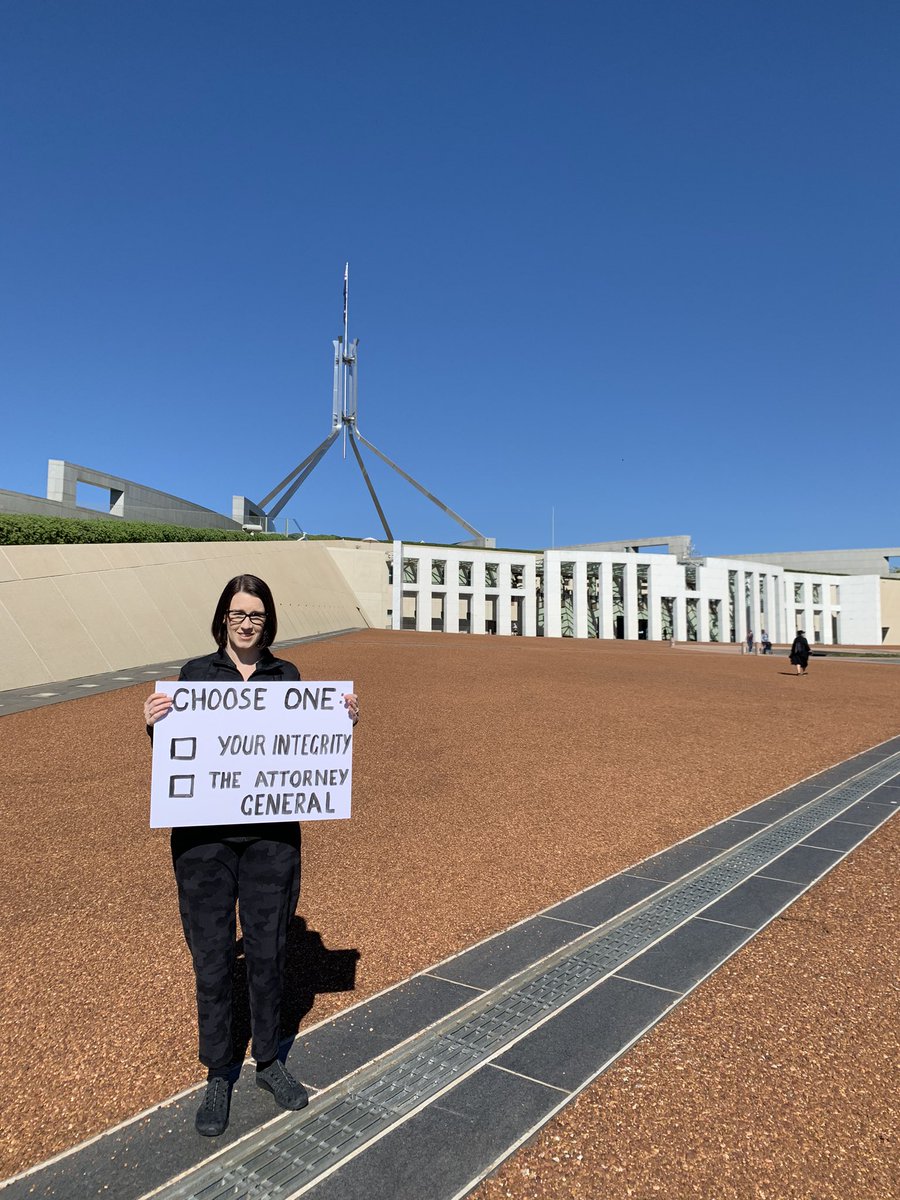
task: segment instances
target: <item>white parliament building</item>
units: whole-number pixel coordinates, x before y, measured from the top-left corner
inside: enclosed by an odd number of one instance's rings
[[[801,628],[811,643],[863,645],[900,644],[900,577],[892,576],[888,565],[895,550],[809,552],[753,557],[692,557],[689,536],[526,551],[503,550],[489,547],[424,545],[418,543],[328,542],[328,548],[364,606],[370,623],[401,629],[483,634],[724,643],[743,643],[751,630],[757,642],[764,629],[774,643],[790,642]],[[386,569],[381,588],[376,576]]]
[[[201,609],[209,582],[227,571],[258,570],[288,600],[279,606],[286,636],[297,637],[360,626],[429,632],[711,643],[742,645],[751,630],[758,645],[764,629],[773,643],[784,645],[802,628],[813,645],[900,646],[900,547],[701,557],[686,535],[524,550],[500,549],[480,533],[465,543],[441,545],[396,540],[385,522],[385,539],[309,539],[274,541],[0,547],[0,606],[13,622],[19,641],[7,652],[8,687],[198,652],[203,632],[185,616],[183,629],[161,620],[154,598],[162,588],[194,595]],[[78,517],[114,522],[128,518],[206,528],[255,529],[246,497],[235,496],[231,518],[143,485],[59,460],[50,460],[46,498],[0,490],[0,512]],[[78,612],[87,595],[95,612],[102,613],[104,636],[86,640]],[[80,505],[78,487],[84,482],[109,496],[101,512]],[[70,649],[60,654],[47,631],[70,629],[71,637],[55,639]]]

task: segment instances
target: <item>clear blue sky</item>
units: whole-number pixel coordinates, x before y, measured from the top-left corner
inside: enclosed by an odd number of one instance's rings
[[[329,432],[332,341],[340,331],[343,264],[351,261],[351,334],[360,337],[360,427],[371,440],[501,546],[549,546],[554,508],[556,544],[689,532],[701,554],[900,543],[897,490],[900,262],[900,8],[886,0],[726,3],[721,0],[332,4],[293,0],[4,0],[0,1],[1,487],[43,495],[49,456],[108,470],[229,513],[233,492],[259,498]],[[380,526],[355,465],[335,448],[286,511],[309,531],[381,536]],[[398,536],[453,541],[465,534],[369,455],[372,473]]]

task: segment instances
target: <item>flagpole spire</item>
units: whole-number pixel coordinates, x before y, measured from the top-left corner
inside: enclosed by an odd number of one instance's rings
[[[343,292],[343,342],[345,349],[349,346],[348,319],[349,272],[349,261],[345,265]]]
[[[393,541],[394,537],[363,461],[357,442],[361,442],[385,463],[474,537],[475,541],[467,544],[489,545],[494,543],[468,523],[363,436],[358,427],[358,339],[349,340],[349,262],[345,262],[343,282],[343,333],[333,341],[334,359],[332,426],[329,436],[267,495],[256,507],[264,520],[274,520],[316,467],[339,434],[343,435],[343,456],[345,460],[348,440],[380,519],[388,541]],[[267,513],[265,506],[280,494],[279,498]]]

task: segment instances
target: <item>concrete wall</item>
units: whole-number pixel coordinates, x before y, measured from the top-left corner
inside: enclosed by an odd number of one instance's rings
[[[691,557],[691,535],[665,535],[665,536],[606,542],[597,542],[577,544],[559,547],[560,550],[589,550],[636,553],[640,553],[641,549],[666,547],[666,553],[682,558]]]
[[[123,519],[176,524],[193,528],[238,528],[236,522],[212,510],[175,496],[123,478],[65,461],[50,459],[48,463],[47,498],[68,507],[77,507],[77,483],[89,484],[109,492],[109,506],[111,514]]]
[[[392,604],[392,590],[388,567],[393,559],[393,544],[385,542],[347,541],[330,541],[318,543],[326,546],[330,555],[355,596],[367,623],[373,628],[391,628],[391,621],[389,614]]]
[[[272,587],[278,610],[280,639],[290,639],[367,624],[353,594],[326,548],[314,543],[178,543],[0,547],[0,615],[4,628],[4,647],[0,667],[0,689],[33,685],[168,660],[185,660],[215,649],[208,626],[224,583],[239,573],[259,574]]]
[[[68,504],[63,504],[57,501],[4,489],[0,489],[0,512],[7,514],[44,516],[49,517],[65,517],[83,519],[98,519],[108,521],[121,519],[115,514]]]
[[[731,555],[730,558],[779,565],[785,569],[805,572],[849,574],[854,575],[885,574],[889,571],[888,557],[900,557],[900,547],[883,547],[836,550],[784,552]]]
[[[879,645],[882,641],[881,597],[880,580],[877,575],[847,577],[840,582],[842,606],[841,642],[851,645]]]
[[[231,519],[215,511],[153,488],[62,460],[48,460],[47,498],[0,489],[0,513],[86,519],[117,520],[123,519],[179,525],[194,529],[201,528],[241,529],[241,521]],[[108,510],[104,511],[77,505],[77,483],[89,484],[108,492]],[[234,497],[235,502],[245,498]]]
[[[900,579],[880,579],[881,616],[880,621],[882,628],[887,630],[884,639],[884,645],[900,645]]]

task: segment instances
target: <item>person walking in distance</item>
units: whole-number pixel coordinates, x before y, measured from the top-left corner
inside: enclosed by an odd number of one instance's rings
[[[767,632],[764,628],[761,632],[761,637],[762,655],[772,654],[772,648],[771,641]]]
[[[195,1119],[196,1131],[205,1136],[218,1136],[227,1128],[232,1084],[236,1068],[232,1034],[232,989],[236,934],[235,907],[239,905],[246,961],[257,1086],[271,1092],[280,1108],[297,1110],[309,1103],[306,1091],[279,1060],[280,1014],[288,930],[300,892],[300,830],[298,821],[172,828],[171,847],[182,925],[195,970],[200,1060],[207,1069],[207,1086]],[[181,681],[296,681],[301,676],[294,664],[274,657],[269,649],[277,633],[275,604],[267,583],[253,575],[238,575],[225,586],[214,611],[211,630],[218,647],[214,653],[187,662],[178,676]],[[144,702],[144,717],[149,735],[173,706],[170,696],[155,692]],[[350,720],[357,723],[359,707],[355,693],[343,697]]]
[[[754,635],[752,629],[747,631],[746,640],[746,651],[749,655],[753,653],[754,645]]]
[[[807,674],[807,669],[810,652],[810,647],[803,630],[798,630],[795,638],[792,643],[790,651],[790,661],[795,667],[798,676]]]

